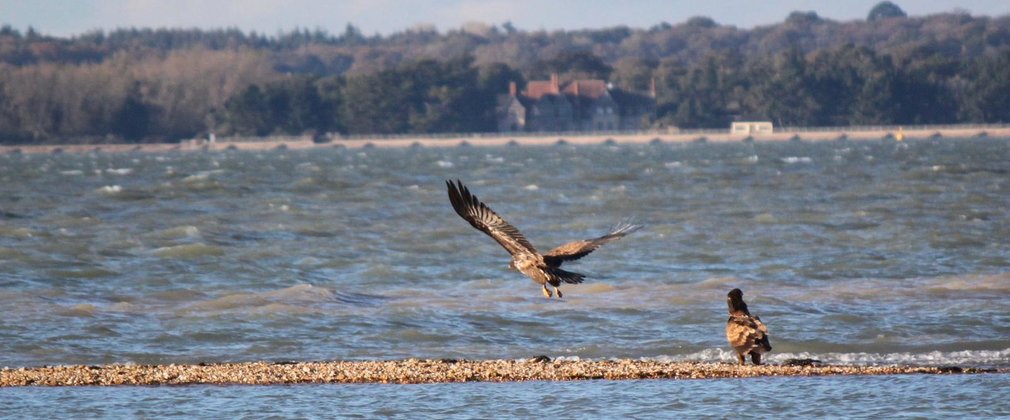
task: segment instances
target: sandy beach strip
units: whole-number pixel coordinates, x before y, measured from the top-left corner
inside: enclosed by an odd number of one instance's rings
[[[522,145],[527,146],[549,146],[561,143],[574,145],[672,143],[706,142],[721,143],[751,141],[755,142],[865,140],[895,139],[898,132],[904,141],[933,138],[1010,138],[1010,126],[940,126],[935,128],[926,127],[903,129],[848,129],[842,128],[780,131],[775,133],[750,135],[732,134],[727,131],[606,133],[590,134],[577,133],[537,134],[525,133],[514,136],[498,133],[482,135],[449,135],[442,137],[412,137],[408,136],[336,138],[325,142],[314,142],[310,136],[296,136],[260,138],[221,138],[214,142],[191,140],[178,143],[105,144],[0,145],[0,154],[113,153],[140,152],[189,152],[234,150],[257,151],[284,149],[298,150],[303,149],[340,147],[349,149],[376,148],[488,146]]]
[[[31,386],[90,386],[223,384],[263,385],[321,383],[384,383],[407,384],[430,383],[546,381],[668,379],[703,379],[787,376],[886,375],[1008,373],[1000,370],[949,366],[943,367],[824,365],[802,361],[782,365],[742,366],[724,363],[684,362],[666,362],[624,359],[591,361],[551,360],[542,357],[526,360],[457,360],[449,359],[427,360],[415,359],[383,361],[279,362],[261,362],[206,364],[67,366],[52,366],[25,368],[5,368],[0,371],[0,387]]]

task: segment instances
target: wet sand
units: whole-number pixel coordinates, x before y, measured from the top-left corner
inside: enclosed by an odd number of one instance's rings
[[[192,140],[179,143],[142,144],[74,144],[46,145],[0,145],[0,154],[13,153],[100,153],[196,151],[299,149],[343,147],[352,149],[374,147],[455,147],[463,145],[478,146],[533,145],[553,145],[561,142],[581,145],[610,143],[621,144],[711,142],[737,142],[751,140],[761,142],[792,141],[872,140],[901,138],[905,141],[930,138],[1010,138],[1010,127],[998,126],[943,126],[938,128],[892,129],[870,130],[837,128],[809,130],[794,130],[752,135],[731,134],[727,131],[709,132],[658,132],[579,134],[547,134],[541,135],[526,133],[514,136],[496,133],[484,135],[453,135],[439,138],[399,136],[384,138],[336,138],[326,142],[315,143],[311,137],[305,136],[259,138],[222,138],[212,143],[198,140]]]
[[[543,357],[525,360],[425,360],[415,359],[388,361],[282,362],[278,363],[264,362],[182,365],[133,365],[65,366],[25,368],[5,368],[0,371],[0,387],[27,386],[84,386],[227,384],[262,385],[317,383],[394,383],[399,384],[477,382],[557,381],[591,380],[688,379],[744,378],[775,376],[898,375],[919,374],[954,374],[1009,373],[992,369],[949,367],[883,366],[827,366],[800,361],[795,365],[742,366],[724,363],[680,362],[666,362],[635,360],[575,361],[553,361]]]

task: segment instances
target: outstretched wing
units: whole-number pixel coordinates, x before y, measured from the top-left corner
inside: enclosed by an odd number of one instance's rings
[[[571,261],[584,257],[604,244],[617,240],[641,228],[641,225],[626,224],[622,224],[606,235],[591,239],[571,242],[562,245],[550,251],[544,255],[544,260],[549,266],[558,267],[565,261]]]
[[[460,216],[474,227],[491,237],[513,255],[533,253],[538,253],[535,249],[517,228],[508,223],[482,202],[474,195],[470,193],[467,187],[457,180],[455,185],[452,181],[446,181],[448,189],[448,196],[454,209]]]

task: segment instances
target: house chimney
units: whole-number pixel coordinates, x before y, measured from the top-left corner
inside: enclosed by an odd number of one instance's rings
[[[517,96],[517,86],[515,81],[510,81],[509,84],[509,95],[513,97]]]
[[[553,93],[557,94],[561,93],[560,92],[559,78],[558,73],[551,73],[551,88]]]

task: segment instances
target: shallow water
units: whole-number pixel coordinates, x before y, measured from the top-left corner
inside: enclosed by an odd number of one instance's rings
[[[813,357],[829,362],[871,364],[899,363],[1010,366],[1010,176],[1010,141],[997,139],[937,139],[911,142],[876,141],[508,147],[492,148],[232,151],[207,153],[2,155],[0,163],[0,366],[71,364],[423,358],[522,358],[540,354],[571,358],[641,357],[674,360],[731,361],[723,332],[726,292],[737,286],[772,331],[772,363],[793,357]],[[564,285],[565,300],[544,300],[537,285],[507,268],[507,252],[455,215],[446,198],[444,179],[458,178],[543,251],[566,241],[595,236],[628,219],[647,227],[566,267],[590,275],[585,285]],[[576,385],[602,392],[602,383]]]
[[[1010,416],[1010,402],[998,390],[1010,387],[1010,374],[992,375],[762,378],[710,380],[601,381],[395,385],[372,384],[362,385],[222,386],[90,388],[0,388],[0,410],[10,413],[30,413],[37,418],[69,417],[88,418],[198,417],[203,418],[259,418],[270,415],[286,418],[322,417],[327,418],[527,418],[545,416],[564,418],[668,418],[672,415],[685,417],[730,418],[785,415],[806,418],[892,418],[898,416],[918,418],[996,418]]]

